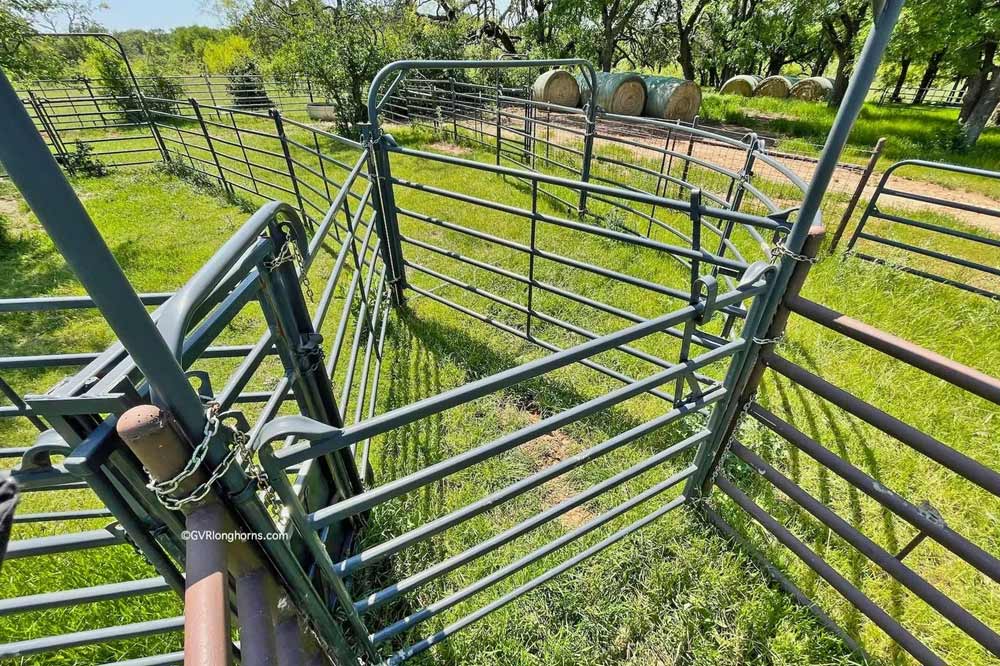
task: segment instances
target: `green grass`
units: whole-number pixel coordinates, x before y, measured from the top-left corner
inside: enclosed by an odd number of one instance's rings
[[[858,660],[804,611],[771,587],[740,550],[734,550],[690,512],[679,510],[420,658],[421,663],[613,664],[850,664]],[[139,170],[74,183],[137,288],[156,291],[181,284],[246,216],[242,211],[161,173]],[[816,266],[805,295],[995,375],[1000,373],[1000,346],[993,331],[1000,315],[996,304],[872,264],[833,257]],[[936,381],[797,320],[781,352],[987,464],[997,460],[996,411]],[[538,349],[422,297],[415,297],[392,321],[379,409],[391,409],[539,356]],[[992,552],[1000,552],[997,501],[934,468],[916,454],[771,378],[762,391],[763,402],[780,414],[794,413],[799,426],[914,502],[926,497],[947,516],[950,525]],[[619,383],[575,365],[396,431],[377,441],[373,451],[377,482],[393,479],[601,393]],[[579,423],[380,508],[366,537],[372,543],[453,509],[524,476],[557,456],[569,455],[662,412],[662,403],[646,395]],[[383,583],[471,546],[694,431],[690,422],[655,433],[569,475],[562,485],[551,483],[402,554],[370,575]],[[950,663],[991,664],[984,652],[815,524],[757,484],[755,495],[872,597],[885,603]],[[377,612],[373,625],[391,621],[496,569],[668,475],[676,466],[651,472],[599,501],[421,589],[403,604]],[[744,438],[774,463],[891,551],[913,533],[774,440],[748,428]],[[4,295],[79,292],[31,217],[21,209],[8,216],[1,264],[7,276],[26,269],[47,271],[22,288],[11,280]],[[654,253],[540,224],[538,246],[674,286],[684,285],[685,271]],[[4,596],[85,584],[101,571],[121,571],[122,577],[149,575],[124,546],[89,556],[65,557],[39,573],[11,564],[2,569]],[[7,354],[104,347],[111,337],[91,312],[54,321],[40,316],[20,324],[2,322]],[[926,543],[906,561],[994,627],[1000,626],[996,588]],[[883,636],[798,563],[750,528],[749,533],[884,663],[910,663]],[[521,184],[407,159],[393,159],[394,175],[526,207],[531,201]],[[2,634],[20,639],[53,633],[75,626],[178,612],[177,603],[162,595],[164,607],[131,602],[78,617],[56,612],[3,620]],[[677,308],[679,303],[540,261],[535,277],[652,316]],[[399,195],[399,205],[521,242],[528,242],[530,230],[523,219],[408,191]],[[506,268],[524,271],[524,255],[489,248],[480,241],[404,218],[403,231]],[[405,256],[523,303],[524,287],[408,246]],[[600,334],[624,324],[535,291],[535,307]],[[411,281],[518,327],[524,318],[410,269]],[[637,377],[648,374],[650,366],[615,351],[598,360]],[[419,628],[410,638],[419,638],[482,603],[479,597]],[[582,339],[536,321],[536,334],[563,346]],[[667,356],[677,352],[674,341],[659,338],[636,343],[637,348]],[[529,568],[495,588],[507,591],[565,556]],[[248,315],[244,325],[228,332],[225,342],[246,342],[259,325]],[[36,391],[52,386],[59,372],[18,378]],[[82,505],[87,498],[48,492],[46,506]],[[426,143],[428,135],[395,133],[404,143]],[[111,658],[78,653],[65,656],[65,663]],[[326,257],[310,273],[316,285],[330,265]],[[653,508],[653,504],[611,524],[613,530]],[[589,536],[566,550],[576,552],[601,537]],[[565,212],[543,199],[541,210],[560,215]],[[682,231],[687,220],[668,216]],[[637,224],[626,216],[614,224]]]
[[[870,151],[881,136],[887,139],[878,171],[898,160],[912,158],[946,162],[995,171],[1000,170],[1000,128],[988,127],[973,148],[966,151],[955,150],[958,109],[890,105],[880,106],[868,101],[864,106],[850,135],[844,160],[860,163],[867,161],[867,156],[859,151]],[[824,143],[837,111],[824,104],[791,99],[779,99],[763,97],[749,98],[705,92],[699,118],[709,123],[721,123],[742,125],[788,139],[781,142],[782,149],[801,151],[807,154],[818,154],[818,148]],[[996,191],[996,181],[981,183],[958,174],[936,173],[929,180],[958,188],[964,187],[988,194]]]

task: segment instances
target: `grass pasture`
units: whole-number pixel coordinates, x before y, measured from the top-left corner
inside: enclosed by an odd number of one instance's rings
[[[786,596],[772,588],[743,552],[733,548],[691,512],[681,510],[663,519],[419,658],[417,663],[510,664],[856,664],[859,658]],[[247,216],[244,209],[151,167],[74,180],[74,185],[138,291],[157,291],[179,286]],[[804,295],[993,375],[1000,375],[999,306],[994,302],[839,254],[815,265]],[[990,466],[1000,457],[997,408],[801,320],[795,320],[778,352]],[[770,374],[759,396],[762,403],[911,501],[926,499],[948,517],[949,525],[992,553],[1000,552],[1000,502],[914,453]],[[417,295],[391,322],[378,410],[387,410],[535,358],[539,349]],[[373,446],[376,482],[388,481],[602,393],[620,384],[581,366],[572,366],[386,435]],[[367,536],[373,540],[411,528],[656,415],[663,403],[643,395],[383,507]],[[757,482],[754,495],[861,589],[890,609],[949,663],[987,665],[996,660],[783,498]],[[682,421],[401,554],[370,576],[403,575],[463,550],[691,433],[696,424]],[[743,440],[871,538],[895,553],[914,532],[774,437],[745,425]],[[371,625],[384,625],[477,579],[564,533],[682,467],[686,459],[650,473],[416,592],[404,604],[377,611]],[[9,190],[4,192],[2,274],[30,276],[5,282],[3,296],[80,293],[34,219]],[[29,571],[10,562],[0,573],[0,596],[77,586],[112,568],[124,578],[151,575],[125,545],[90,554],[60,556],[47,571]],[[95,313],[80,311],[58,320],[41,316],[0,323],[5,355],[103,348],[111,338]],[[687,278],[679,266],[654,254],[540,224],[537,245],[675,287]],[[869,650],[877,664],[909,664],[909,658],[792,557],[747,525],[746,533]],[[993,627],[1000,630],[1000,590],[927,540],[906,562]],[[97,604],[87,617],[50,612],[0,620],[0,633],[20,639],[57,633],[111,616],[144,619],[180,612],[178,601],[162,594],[155,599]],[[520,183],[439,164],[394,157],[394,176],[530,209],[530,192]],[[526,220],[407,190],[399,198],[399,206],[522,243],[531,242]],[[614,302],[646,317],[678,307],[670,298],[650,298],[613,282],[539,261],[536,279]],[[648,505],[568,547],[565,554],[538,563],[407,635],[419,639],[651,510]],[[524,271],[524,257],[404,216],[402,231],[502,267]],[[524,287],[408,245],[406,258],[522,304]],[[615,330],[623,324],[536,289],[534,306],[597,334]],[[412,282],[514,326],[524,326],[524,317],[409,268]],[[67,651],[62,661],[38,660],[24,663],[95,663],[137,654],[140,645],[124,643],[114,652]],[[85,491],[29,496],[32,512],[87,505]],[[18,389],[45,391],[63,375],[53,371],[9,378]],[[649,366],[616,351],[599,360],[633,376],[648,375]],[[537,320],[535,334],[565,347],[583,339]],[[257,329],[250,313],[226,334],[226,342],[246,342]],[[398,131],[403,145],[432,146],[438,137]],[[4,444],[21,445],[27,432],[1,423]],[[656,338],[645,349],[670,357],[672,341]],[[450,148],[463,156],[491,162],[493,157],[469,147]],[[320,285],[329,258],[317,261],[309,277]],[[564,216],[564,208],[542,197],[539,210]],[[731,463],[733,477],[754,485],[749,471]],[[611,221],[625,227],[642,223],[627,216]],[[174,638],[161,638],[158,648],[176,649]],[[19,526],[14,538],[41,534]],[[652,237],[677,242],[658,228]],[[966,229],[961,219],[937,221]],[[670,217],[682,231],[687,219]]]

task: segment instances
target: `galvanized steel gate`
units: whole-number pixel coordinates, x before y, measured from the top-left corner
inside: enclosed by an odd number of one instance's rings
[[[697,506],[727,530],[719,515],[704,502],[714,483],[803,558],[807,553],[718,470],[728,448],[822,517],[836,522],[732,437],[746,412],[821,457],[821,451],[751,401],[765,364],[836,401],[838,394],[802,374],[771,351],[792,310],[855,337],[869,334],[796,296],[817,247],[820,229],[810,230],[832,170],[872,78],[901,4],[892,0],[882,9],[809,188],[748,140],[741,170],[714,169],[730,180],[726,194],[709,194],[660,170],[653,193],[616,185],[590,170],[595,141],[630,141],[596,132],[597,109],[586,111],[581,171],[569,179],[534,169],[539,153],[527,141],[517,166],[502,165],[503,91],[496,94],[496,164],[400,147],[379,126],[410,71],[563,65],[591,69],[584,61],[402,62],[385,67],[370,87],[370,123],[361,144],[337,139],[357,156],[347,163],[317,157],[343,171],[324,215],[314,219],[283,204],[267,204],[176,294],[144,300],[163,304],[149,316],[53,161],[8,85],[1,100],[12,129],[0,153],[14,180],[121,341],[45,396],[12,397],[17,411],[43,431],[38,442],[24,451],[19,478],[40,488],[76,487],[82,478],[103,502],[120,526],[108,532],[38,539],[12,546],[17,557],[131,541],[162,577],[5,601],[2,612],[21,612],[183,588],[188,568],[188,615],[228,622],[229,602],[213,606],[190,579],[204,551],[182,539],[183,519],[265,535],[284,534],[219,561],[234,579],[243,663],[287,662],[400,663],[426,650],[681,505]],[[548,355],[383,413],[376,413],[376,396],[391,313],[410,293],[437,302],[539,346]],[[461,405],[577,363],[616,380],[622,385],[511,432],[377,485],[371,485],[370,454],[374,439]],[[366,525],[392,501],[507,452],[538,437],[642,394],[664,402],[662,414],[450,512],[374,543],[364,538]],[[364,589],[362,571],[655,431],[683,421],[689,434],[637,463],[445,560]],[[372,626],[373,611],[685,453],[690,462],[630,498],[494,573],[387,626]],[[677,488],[643,517],[458,620],[411,643],[399,644],[399,636],[625,514]],[[547,229],[624,245],[677,263],[677,285],[658,283],[540,243]],[[675,302],[664,314],[647,317],[536,277],[541,261],[588,273]],[[504,177],[523,184],[524,204],[484,200],[464,191],[395,177],[398,159],[444,165],[471,178]],[[196,450],[192,473],[178,483],[146,487],[158,461],[130,445],[138,414],[155,414],[157,433]],[[11,656],[179,629],[180,617],[5,645],[1,653]],[[491,210],[527,226],[526,241],[436,216],[418,206],[436,198],[465,210]],[[582,214],[603,216],[616,209],[649,220],[646,235],[542,212],[539,196],[555,197]],[[600,334],[542,310],[543,294],[622,319],[627,327]],[[755,164],[783,174],[805,194],[798,211],[782,210],[750,181]],[[831,574],[828,579],[923,663],[940,663],[937,657]],[[255,344],[238,348],[212,344],[235,317],[259,306],[268,325]],[[879,496],[909,520],[968,555],[984,571],[996,575],[996,560],[927,522],[906,501]],[[444,243],[445,231],[525,259],[524,273],[456,250]],[[896,570],[987,648],[997,653],[995,633]],[[304,296],[302,282],[330,239],[339,243],[314,308]],[[452,86],[452,131],[482,137],[482,109],[467,101],[465,124]],[[927,453],[994,491],[996,473],[944,452]],[[185,373],[199,359],[239,358],[217,392],[207,372]],[[652,373],[636,378],[596,357],[613,350],[652,365]],[[996,382],[953,367],[956,382],[996,401]],[[878,347],[921,367],[943,363],[900,343],[880,341]],[[487,313],[421,284],[428,278],[488,302]],[[586,341],[560,347],[537,332],[545,325],[572,332]],[[421,258],[434,255],[482,272],[478,285],[459,269],[449,273]],[[265,376],[271,355],[281,360],[277,383],[264,392],[248,390]],[[230,415],[235,405],[260,403],[253,425]],[[830,468],[864,487],[863,474],[831,459]],[[662,157],[712,169],[692,156],[663,148]],[[683,240],[677,245],[652,237],[653,223]],[[128,661],[132,664],[175,663],[178,653]],[[217,633],[207,653],[229,652],[227,635]],[[495,287],[501,278],[523,290],[522,301]],[[196,486],[214,509],[183,499]],[[532,103],[524,121],[535,123],[544,104]],[[665,196],[671,182],[688,195],[682,200]],[[209,592],[227,600],[225,577]],[[38,520],[74,520],[84,514],[71,512]],[[333,345],[323,346],[322,330],[333,330]],[[670,124],[670,132],[710,133]],[[757,262],[744,257],[747,247],[764,255]],[[870,557],[889,566],[881,555],[862,543]],[[872,414],[844,397],[845,408]],[[297,415],[278,416],[291,400]],[[340,319],[326,321],[339,299]],[[206,627],[191,623],[187,631],[203,635]],[[216,157],[217,176],[225,184],[226,173]],[[51,462],[54,454],[68,454],[62,466]],[[740,212],[752,204],[763,214]]]

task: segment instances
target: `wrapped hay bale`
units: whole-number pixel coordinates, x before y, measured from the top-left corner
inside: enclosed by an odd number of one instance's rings
[[[534,100],[567,107],[577,107],[580,103],[580,88],[574,76],[565,70],[556,69],[544,72],[537,78],[532,87],[532,96]]]
[[[738,75],[729,79],[720,87],[720,94],[728,94],[748,97],[753,96],[754,90],[762,81],[761,77],[754,75],[747,74],[745,75]]]
[[[646,100],[646,89],[642,77],[633,73],[617,73],[597,72],[596,104],[608,113],[633,116],[641,116]],[[591,92],[585,75],[581,74],[575,78],[580,88],[582,104],[587,105],[591,98]]]
[[[780,98],[788,98],[792,87],[798,81],[798,77],[792,77],[777,75],[765,78],[754,90],[754,96],[758,97],[762,96]]]
[[[646,98],[643,115],[653,118],[691,122],[697,114],[700,107],[702,96],[700,86],[692,81],[673,77],[651,76],[644,76],[643,80],[646,88]]]
[[[800,80],[793,85],[790,91],[790,95],[795,98],[807,101],[824,101],[828,99],[832,93],[833,89],[833,80],[826,77],[809,77]]]

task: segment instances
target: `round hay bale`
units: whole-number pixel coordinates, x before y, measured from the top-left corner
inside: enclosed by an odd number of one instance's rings
[[[621,115],[638,116],[642,114],[646,99],[646,89],[642,77],[634,73],[617,73],[597,72],[596,104],[608,113]],[[591,93],[587,80],[584,75],[580,74],[576,78],[580,88],[581,100],[584,105],[590,103]]]
[[[790,91],[790,95],[795,98],[807,101],[824,101],[828,99],[832,93],[833,89],[833,80],[826,77],[809,77],[800,80],[793,85]]]
[[[780,98],[788,98],[792,87],[797,81],[797,77],[792,77],[777,75],[765,78],[754,90],[754,96],[758,97],[762,96]]]
[[[762,81],[761,77],[754,75],[747,74],[745,75],[738,75],[731,78],[724,82],[720,89],[720,94],[728,94],[749,97],[753,95],[755,89]]]
[[[700,107],[702,96],[700,87],[696,82],[674,77],[650,76],[644,76],[643,80],[646,88],[646,99],[643,111],[643,115],[653,118],[691,122],[697,114]]]
[[[532,87],[532,96],[534,100],[567,107],[577,107],[580,103],[580,88],[574,76],[565,70],[554,69],[544,72],[537,78]]]

